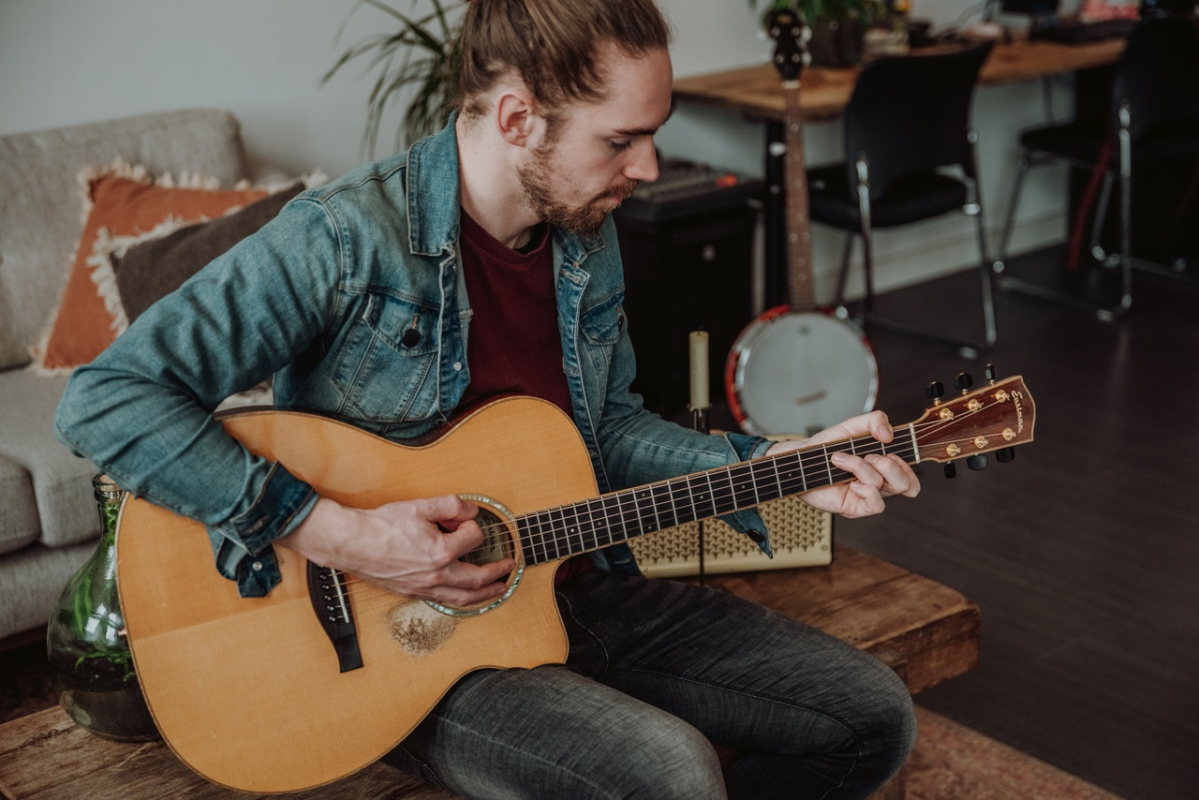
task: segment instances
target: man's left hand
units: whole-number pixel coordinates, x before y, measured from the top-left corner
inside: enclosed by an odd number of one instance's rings
[[[812,490],[803,495],[803,500],[814,507],[849,518],[863,517],[880,513],[884,510],[885,498],[897,495],[916,497],[920,490],[920,481],[910,466],[897,455],[870,454],[862,457],[838,451],[829,458],[833,466],[851,473],[855,479],[849,482]],[[844,421],[806,439],[776,443],[767,451],[770,456],[823,443],[868,435],[886,444],[893,440],[893,431],[885,413],[881,411],[874,411]]]

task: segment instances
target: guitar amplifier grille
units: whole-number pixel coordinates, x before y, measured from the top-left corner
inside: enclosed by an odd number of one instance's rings
[[[738,533],[719,519],[704,522],[704,572],[710,574],[798,567],[826,566],[832,562],[832,516],[810,506],[795,496],[763,504],[759,508],[770,530],[775,558],[767,558],[750,537]],[[652,577],[675,577],[699,574],[699,523],[690,523],[647,536],[638,537],[629,541],[642,572]]]

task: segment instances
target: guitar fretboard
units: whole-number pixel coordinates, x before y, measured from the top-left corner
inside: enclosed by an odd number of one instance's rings
[[[717,517],[791,495],[853,479],[853,475],[832,465],[831,457],[839,451],[859,456],[894,454],[913,464],[919,460],[913,425],[896,427],[894,440],[887,445],[871,437],[856,438],[760,458],[635,488],[611,493],[590,500],[539,511],[516,518],[525,564],[532,565],[553,561],[687,523]]]

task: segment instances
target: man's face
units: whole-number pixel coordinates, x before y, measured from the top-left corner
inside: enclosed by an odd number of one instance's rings
[[[571,105],[561,110],[557,128],[530,149],[527,160],[516,169],[527,201],[538,216],[551,224],[581,236],[599,232],[607,215],[629,197],[639,181],[654,181],[658,174],[652,136],[670,115],[672,71],[668,53],[663,49],[635,59],[614,46],[606,47],[601,58],[608,78],[605,98],[598,102]]]

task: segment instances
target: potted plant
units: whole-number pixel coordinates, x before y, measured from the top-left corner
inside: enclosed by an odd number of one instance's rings
[[[431,7],[430,11],[422,16],[403,12],[383,0],[358,0],[347,17],[346,23],[364,4],[392,17],[396,24],[392,30],[374,36],[347,48],[322,78],[322,85],[352,62],[365,63],[367,72],[374,71],[375,79],[367,103],[367,113],[362,145],[364,153],[370,158],[375,151],[380,127],[385,113],[392,104],[406,100],[403,120],[395,136],[395,149],[400,149],[439,129],[448,118],[453,102],[454,81],[459,57],[458,27],[463,3],[455,0],[412,0],[411,4]],[[346,28],[344,23],[337,36],[338,41]]]
[[[866,28],[886,17],[887,10],[882,0],[764,0],[749,0],[751,8],[762,7],[762,20],[772,11],[779,8],[791,8],[798,12],[812,31],[812,37],[808,44],[812,64],[817,66],[838,67],[854,66],[861,62],[864,50],[863,44]]]

